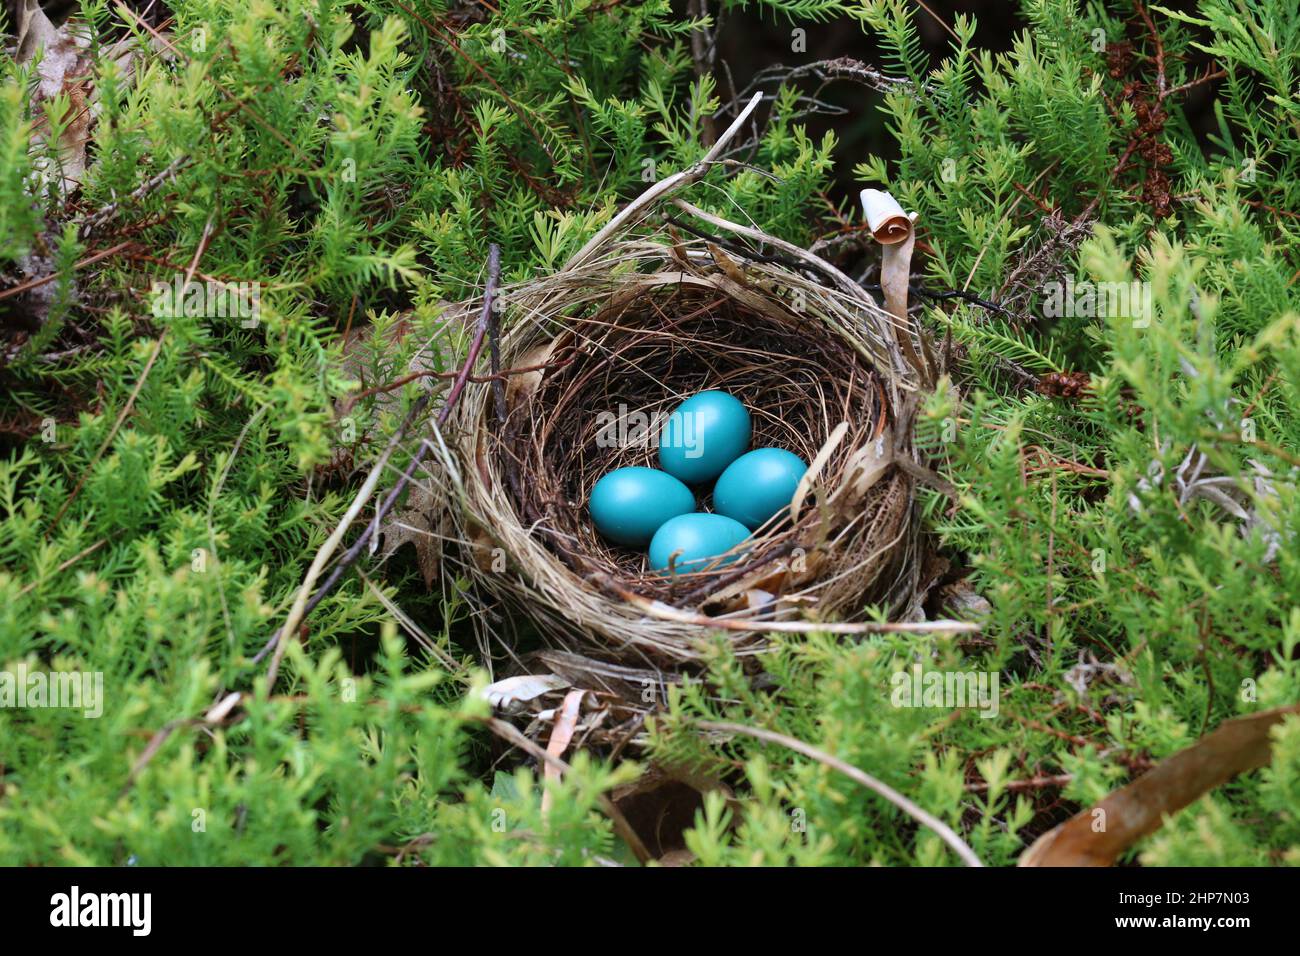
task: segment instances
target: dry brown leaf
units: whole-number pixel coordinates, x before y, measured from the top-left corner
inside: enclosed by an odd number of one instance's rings
[[[426,587],[430,587],[438,575],[440,550],[436,526],[437,522],[435,496],[427,489],[412,482],[407,501],[407,507],[400,511],[391,512],[380,525],[379,534],[382,540],[379,550],[381,560],[386,560],[405,544],[411,544],[415,549],[418,565]]]
[[[33,108],[64,93],[69,99],[69,109],[63,120],[67,125],[57,142],[54,169],[42,168],[42,175],[48,180],[56,180],[61,194],[68,194],[81,183],[85,175],[90,134],[97,108],[94,60],[91,54],[91,28],[83,21],[72,17],[56,28],[36,0],[22,0],[16,7],[17,32],[13,58],[21,65],[35,64],[37,82],[32,99]],[[146,55],[170,58],[165,36],[159,35],[142,44],[136,37],[127,37],[103,49],[102,60],[116,63],[120,82],[128,86],[135,81],[137,63]],[[36,123],[33,139],[37,145],[45,141],[45,121],[42,116]]]
[[[36,101],[55,98],[72,82],[87,79],[90,63],[87,53],[90,45],[89,33],[83,24],[70,20],[55,31],[52,37],[45,34],[46,19],[45,25],[37,28],[45,38],[42,47],[43,55],[36,69],[38,80]],[[30,22],[35,24],[38,20],[34,17]]]
[[[740,265],[728,255],[719,247],[710,241],[706,245],[713,259],[732,281],[745,288],[750,285],[749,281]]]
[[[494,568],[498,555],[498,546],[495,540],[485,529],[478,525],[472,525],[468,530],[467,536],[470,547],[470,555],[476,566],[483,571],[501,570],[499,566]],[[499,553],[504,554],[504,550]]]
[[[688,866],[694,862],[696,858],[692,852],[684,848],[669,851],[662,855],[657,861],[660,866],[673,868],[676,867],[684,867]]]
[[[52,45],[57,36],[57,31],[40,6],[38,0],[22,0],[16,10],[17,30],[16,34],[17,40],[14,56],[18,64],[23,65],[30,63],[39,49],[45,49]]]
[[[16,59],[21,64],[34,63],[38,82],[32,101],[33,107],[66,93],[69,100],[68,114],[61,119],[67,124],[57,143],[55,168],[41,170],[46,178],[57,181],[61,193],[65,194],[76,188],[84,177],[92,117],[89,102],[93,88],[93,76],[89,29],[83,22],[71,19],[56,29],[35,0],[26,0],[18,12]],[[42,130],[46,125],[42,119],[32,137],[36,143],[45,142]]]
[[[944,586],[941,590],[942,607],[951,611],[953,615],[964,619],[983,618],[992,613],[992,607],[989,601],[970,586],[967,578],[963,578]]]
[[[1167,759],[1129,785],[1111,793],[1096,805],[1039,837],[1020,857],[1019,866],[1111,866],[1127,848],[1162,825],[1165,816],[1171,815],[1240,773],[1268,765],[1271,759],[1270,729],[1288,715],[1300,713],[1300,703],[1227,721],[1197,742]]]
[[[510,376],[506,383],[506,392],[507,406],[512,409],[519,403],[529,400],[541,382],[544,374],[542,370],[538,369],[533,371]],[[517,367],[532,368],[550,363],[552,356],[561,343],[561,337],[557,336],[525,353]]]

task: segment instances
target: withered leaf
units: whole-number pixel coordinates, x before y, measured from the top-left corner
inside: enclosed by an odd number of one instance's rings
[[[381,560],[387,560],[402,546],[409,543],[415,549],[418,565],[426,587],[430,587],[438,575],[440,550],[436,527],[437,517],[433,494],[429,489],[411,482],[406,509],[389,513],[380,526],[379,531],[382,543],[379,549]]]
[[[1101,802],[1039,837],[1020,857],[1019,866],[1111,866],[1126,849],[1161,826],[1164,818],[1185,807],[1210,790],[1221,785],[1240,773],[1268,765],[1271,760],[1270,729],[1288,715],[1300,713],[1300,703],[1227,721],[1194,744],[1170,757],[1132,783],[1108,795]]]

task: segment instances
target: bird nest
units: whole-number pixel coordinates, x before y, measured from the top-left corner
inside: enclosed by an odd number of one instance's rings
[[[698,657],[719,632],[743,655],[761,650],[764,634],[775,630],[848,629],[872,607],[896,611],[912,597],[916,572],[913,479],[900,462],[913,457],[910,438],[920,339],[833,266],[790,244],[676,201],[696,225],[638,210],[639,223],[614,222],[558,273],[501,290],[485,310],[482,301],[463,303],[464,315],[500,316],[503,330],[494,346],[494,367],[505,371],[470,384],[437,436],[439,505],[446,521],[442,561],[468,578],[470,598],[490,613],[507,607],[531,620],[562,649],[605,661],[673,668]],[[678,402],[704,389],[725,389],[745,403],[753,419],[753,447],[776,446],[794,451],[810,464],[788,515],[755,531],[740,560],[698,573],[664,575],[649,568],[644,553],[611,545],[596,532],[586,506],[594,482],[616,467],[657,465],[658,428]]]

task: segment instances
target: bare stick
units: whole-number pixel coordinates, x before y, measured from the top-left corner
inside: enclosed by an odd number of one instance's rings
[[[537,745],[512,725],[497,718],[490,717],[481,720],[491,731],[510,743],[524,750],[545,765],[555,767],[563,774],[571,769],[566,762]],[[606,795],[602,794],[597,798],[603,810],[609,817],[616,831],[642,864],[652,859],[651,854],[618,807]]]
[[[921,824],[936,833],[968,866],[982,867],[983,863],[969,846],[949,826],[882,782],[847,762],[795,738],[772,731],[736,723],[706,721],[695,723],[698,728],[723,733],[740,734],[783,746],[836,770],[895,805]]]
[[[98,229],[113,220],[126,202],[134,202],[146,197],[164,183],[192,164],[193,160],[188,156],[182,156],[169,164],[164,170],[147,180],[125,197],[109,204],[82,220],[79,231],[79,238],[85,239]]]
[[[15,286],[0,291],[0,300],[20,295],[60,279],[60,272],[54,272],[49,275],[29,280]],[[132,241],[128,240],[119,243],[109,248],[93,254],[73,264],[72,271],[76,270],[92,264],[121,251],[133,245]]]
[[[774,81],[786,82],[811,77],[824,83],[838,79],[843,79],[859,83],[879,92],[885,93],[909,88],[913,85],[911,79],[888,76],[864,62],[847,56],[789,67],[779,65],[766,67],[755,75],[745,93],[757,85]]]
[[[674,174],[654,184],[620,211],[567,262],[561,271],[568,271],[578,268],[593,256],[597,250],[622,229],[626,223],[664,196],[672,193],[702,178],[713,163],[717,162],[727,144],[738,132],[762,100],[764,94],[760,91],[755,93],[748,103],[733,122],[721,135],[702,159],[687,169]]]
[[[291,633],[296,630],[303,618],[318,606],[366,548],[380,524],[406,488],[429,449],[428,441],[422,441],[401,477],[356,541],[343,556],[319,590],[308,598],[325,565],[337,549],[349,527],[373,495],[390,457],[409,425],[430,401],[428,394],[415,403],[403,426],[394,436],[362,486],[352,504],[309,568],[285,624],[253,660],[258,663],[273,645],[275,651],[263,693],[269,696]],[[444,425],[456,402],[463,391],[482,348],[492,311],[500,263],[499,247],[492,243],[489,248],[489,274],[477,330],[464,363],[437,417],[438,426]]]
[[[676,199],[673,203],[685,212],[711,225],[775,247],[788,255],[834,280],[841,290],[865,301],[872,301],[855,281],[826,261],[793,244],[765,234],[759,231],[708,213],[684,200]]]
[[[842,622],[749,620],[710,616],[676,608],[661,601],[648,599],[620,585],[607,575],[594,572],[590,579],[652,617],[717,630],[798,633],[825,633],[848,634],[883,633],[974,633],[980,630],[979,624],[972,622],[945,620],[922,622]]]
[[[169,329],[164,328],[156,341],[139,378],[107,436],[101,444],[91,462],[83,472],[72,492],[62,505],[51,523],[51,528],[57,525],[79,494],[91,472],[110,446],[132,409],[155,363],[159,357]],[[185,274],[183,286],[188,286],[212,236],[216,211],[208,217],[198,245]]]
[[[487,312],[487,323],[490,359],[490,369],[496,414],[500,425],[504,425],[507,415],[506,389],[500,367],[500,330],[495,308],[490,308]],[[493,246],[490,252],[489,273],[499,273],[499,257],[497,248]],[[493,261],[494,256],[497,261]]]

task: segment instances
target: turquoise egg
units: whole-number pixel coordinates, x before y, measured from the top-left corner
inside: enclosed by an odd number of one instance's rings
[[[659,463],[665,471],[688,484],[697,484],[713,480],[733,461],[748,449],[751,436],[751,422],[749,413],[741,402],[726,392],[718,390],[706,390],[683,401],[671,414],[660,432]]]
[[[589,510],[598,531],[608,539],[620,544],[641,547],[647,544],[661,525],[670,519],[693,512],[696,506],[694,494],[682,482],[665,472],[645,467],[627,467],[614,470],[600,478],[592,488],[589,501]]]
[[[749,536],[749,530],[737,521],[719,514],[693,513],[675,517],[664,523],[654,535],[649,548],[650,567],[658,571],[667,571],[671,558],[676,573],[690,573],[702,570],[716,557],[734,548]],[[735,560],[738,554],[725,559],[724,564]]]
[[[716,512],[734,519],[753,530],[789,506],[799,482],[808,468],[799,456],[780,448],[761,448],[742,455],[727,467],[716,483],[713,494],[713,505]]]

